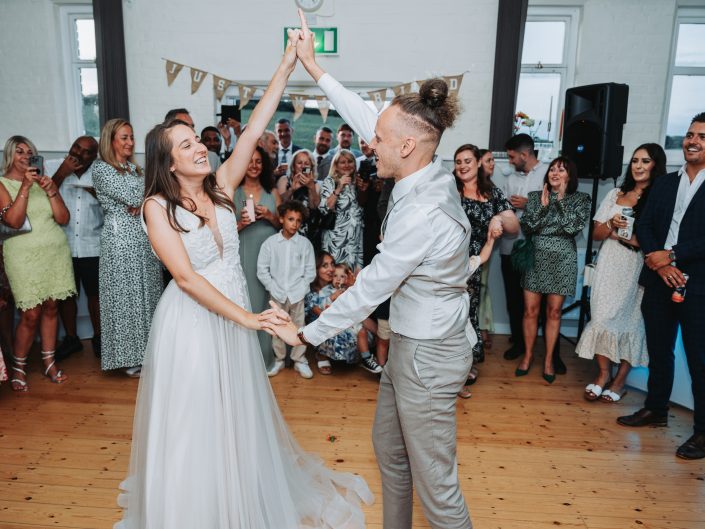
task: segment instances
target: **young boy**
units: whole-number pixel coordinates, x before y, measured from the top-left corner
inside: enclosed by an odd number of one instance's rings
[[[261,246],[257,265],[257,276],[275,302],[290,315],[292,322],[298,326],[304,326],[304,297],[309,292],[310,284],[316,277],[314,250],[309,240],[297,233],[307,215],[306,207],[299,201],[288,201],[278,207],[278,214],[282,228],[280,232],[269,237]],[[306,345],[292,347],[291,356],[295,370],[304,378],[312,378],[313,374],[305,357]],[[276,358],[274,366],[268,371],[268,376],[275,376],[285,366],[286,344],[276,336],[271,340]]]

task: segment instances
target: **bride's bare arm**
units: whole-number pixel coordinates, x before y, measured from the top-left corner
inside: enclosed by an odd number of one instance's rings
[[[165,208],[153,200],[146,200],[144,207],[144,213],[147,226],[149,239],[158,257],[170,272],[179,287],[200,304],[206,308],[248,329],[259,330],[263,328],[260,322],[263,316],[249,312],[231,301],[202,276],[193,270],[191,263],[180,236],[169,224]]]
[[[296,45],[299,40],[300,30],[288,30],[289,37],[286,50],[282,59],[264,94],[254,109],[248,121],[246,129],[239,138],[232,154],[218,169],[216,173],[219,185],[224,188],[229,195],[238,187],[246,171],[258,141],[275,112],[287,83],[288,78],[295,68],[296,60]]]

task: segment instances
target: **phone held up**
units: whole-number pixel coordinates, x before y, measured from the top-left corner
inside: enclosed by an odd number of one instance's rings
[[[43,168],[44,160],[43,156],[39,155],[32,155],[29,160],[29,166],[36,169],[36,176],[39,176],[43,174]]]
[[[368,181],[376,178],[377,173],[376,164],[374,158],[370,160],[363,160],[360,164],[359,168],[358,173],[361,179]]]

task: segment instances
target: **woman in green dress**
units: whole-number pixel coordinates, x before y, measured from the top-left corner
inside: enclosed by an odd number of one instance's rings
[[[92,174],[97,198],[104,212],[104,226],[101,235],[101,252],[99,266],[99,290],[102,344],[101,349],[101,366],[103,370],[123,369],[128,376],[138,376],[145,351],[153,314],[162,292],[161,265],[153,253],[141,224],[139,215],[144,193],[144,180],[141,169],[134,161],[134,139],[131,125],[123,119],[113,119],[106,123],[101,132],[99,150],[102,161],[95,161]]]
[[[28,391],[26,372],[27,358],[39,326],[44,373],[53,383],[62,383],[68,379],[54,362],[58,315],[57,301],[76,295],[71,256],[65,234],[60,225],[68,223],[69,213],[52,179],[29,165],[30,157],[38,152],[29,139],[21,136],[12,136],[5,144],[3,162],[3,175],[0,179],[0,221],[12,228],[20,228],[28,216],[32,227],[31,232],[13,236],[5,241],[3,252],[5,269],[20,317],[15,336],[11,386],[14,391]]]
[[[547,302],[545,332],[546,355],[544,361],[543,377],[550,385],[556,379],[553,363],[553,352],[559,333],[564,297],[574,295],[577,281],[577,254],[575,238],[583,229],[589,220],[591,203],[590,195],[578,191],[577,168],[569,158],[559,157],[551,162],[545,177],[543,192],[530,192],[525,210],[520,222],[524,234],[532,237],[534,244],[534,265],[521,279],[525,305],[523,324],[525,343],[525,354],[515,372],[516,377],[527,375],[533,359],[533,348],[537,333],[537,323],[542,297],[546,296]]]
[[[235,193],[234,198],[240,243],[239,250],[241,263],[246,280],[252,312],[258,313],[268,309],[269,294],[257,277],[257,261],[261,245],[270,236],[276,233],[280,227],[277,210],[281,202],[280,195],[274,187],[273,169],[270,158],[261,147],[257,147],[253,154],[245,176]],[[268,370],[274,365],[274,356],[271,337],[265,330],[257,332],[265,366]],[[245,207],[246,201],[251,198],[254,204],[255,219],[251,219]]]

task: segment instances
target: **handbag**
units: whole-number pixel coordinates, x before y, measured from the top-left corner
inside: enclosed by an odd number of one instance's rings
[[[530,236],[525,239],[515,241],[512,247],[510,258],[512,266],[517,272],[525,273],[533,269],[535,257],[535,247],[532,239]]]
[[[0,211],[0,243],[14,236],[28,233],[32,231],[32,227],[28,216],[25,216],[25,220],[20,228],[13,228],[6,225],[3,219],[6,212],[12,204],[11,203]]]

